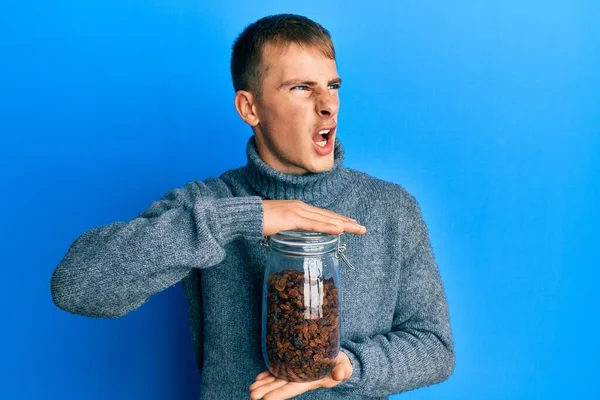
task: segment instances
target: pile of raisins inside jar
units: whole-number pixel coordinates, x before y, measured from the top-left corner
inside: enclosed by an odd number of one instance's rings
[[[333,368],[339,347],[339,308],[338,289],[334,284],[333,278],[325,279],[320,277],[305,281],[305,273],[294,270],[286,270],[269,275],[268,279],[266,327],[266,348],[271,373],[281,379],[300,382],[317,380],[326,376]]]

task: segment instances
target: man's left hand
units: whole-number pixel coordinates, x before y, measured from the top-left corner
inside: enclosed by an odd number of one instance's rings
[[[332,388],[347,379],[352,375],[352,366],[348,357],[344,352],[340,351],[335,361],[335,365],[330,374],[320,380],[309,382],[290,382],[274,377],[268,370],[263,372],[256,377],[256,381],[249,387],[250,393],[250,398],[254,400],[262,399],[267,400],[286,400],[310,390],[314,390],[318,388]]]

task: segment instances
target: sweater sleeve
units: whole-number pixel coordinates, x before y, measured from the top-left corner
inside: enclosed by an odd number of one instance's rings
[[[89,230],[78,237],[71,245],[52,275],[50,284],[53,301],[60,308],[71,313],[92,317],[118,318],[138,308],[153,295],[181,281],[194,268],[208,268],[221,262],[225,257],[224,246],[239,236],[262,237],[263,227],[263,211],[261,198],[257,196],[217,198],[204,182],[193,181],[183,187],[172,190],[133,220],[126,222],[117,222]]]
[[[428,232],[417,203],[413,201],[414,206],[409,214],[413,222],[399,246],[406,250],[400,266],[401,270],[398,294],[391,329],[388,333],[371,336],[358,341],[344,340],[340,343],[341,350],[347,354],[353,366],[353,375],[348,379],[332,389],[336,391],[372,397],[387,396],[438,383],[448,378],[453,371],[455,363],[454,348],[447,302],[443,287],[430,242]]]

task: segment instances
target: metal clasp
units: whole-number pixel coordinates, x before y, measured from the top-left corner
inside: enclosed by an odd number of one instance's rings
[[[350,269],[355,270],[355,269],[344,254],[343,253],[346,249],[346,244],[341,244],[341,234],[338,234],[337,251],[335,255],[336,259],[341,257],[343,261],[347,264]]]
[[[260,241],[260,245],[264,247],[270,247],[269,238],[270,237],[264,236],[263,237]]]
[[[347,249],[346,244],[342,244],[341,241],[341,234],[338,234],[337,247],[336,254],[334,255],[336,259],[342,258],[342,259],[350,269],[355,270],[355,268],[350,262],[344,254],[344,251]],[[267,236],[263,236],[263,237],[260,241],[260,245],[264,247],[270,247],[270,238]]]

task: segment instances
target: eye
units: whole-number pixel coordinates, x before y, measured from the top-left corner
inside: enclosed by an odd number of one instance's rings
[[[340,89],[341,85],[340,83],[336,83],[329,85],[329,89]]]
[[[301,90],[307,90],[310,88],[306,85],[297,85],[299,86],[295,86],[291,89],[294,90],[296,89]]]

